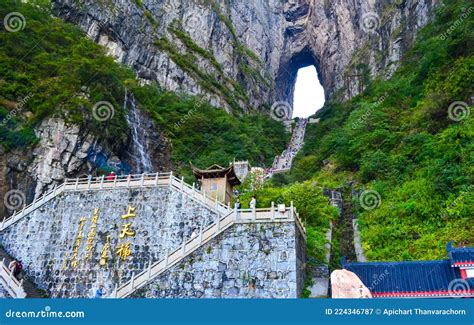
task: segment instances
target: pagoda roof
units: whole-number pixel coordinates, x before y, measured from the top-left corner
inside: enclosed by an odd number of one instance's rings
[[[453,242],[449,242],[447,246],[447,249],[451,263],[451,266],[456,267],[474,267],[474,247],[453,248],[452,243]]]
[[[241,183],[235,172],[234,165],[232,164],[226,168],[216,164],[214,164],[209,167],[205,169],[200,169],[196,167],[191,164],[192,169],[195,176],[197,180],[206,179],[218,178],[222,178],[226,177],[228,182],[233,186],[237,186],[241,184]]]
[[[451,259],[428,261],[373,262],[353,263],[347,263],[345,257],[341,260],[343,268],[356,274],[371,292],[374,298],[403,297],[474,297],[474,278],[462,278],[460,267],[473,265],[472,254],[474,251],[474,247],[458,248],[453,248],[449,243],[447,247]]]

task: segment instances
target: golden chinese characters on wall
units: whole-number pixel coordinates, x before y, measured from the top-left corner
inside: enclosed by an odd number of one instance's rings
[[[120,220],[123,222],[120,226],[117,235],[117,244],[114,250],[111,247],[112,234],[107,234],[105,242],[98,255],[98,262],[100,266],[107,267],[112,252],[114,252],[118,260],[125,262],[132,256],[132,245],[130,241],[131,238],[135,237],[136,232],[133,226],[133,221],[136,216],[136,208],[132,206],[128,206],[126,213],[121,215]],[[68,264],[73,268],[77,268],[80,262],[80,249],[84,233],[84,229],[87,221],[87,217],[81,217],[79,223],[74,243],[72,249],[72,253],[70,261],[68,262],[69,252],[65,253],[62,269],[65,270]],[[85,253],[82,260],[85,262],[94,260],[93,259],[95,243],[99,218],[99,208],[95,208],[92,214],[89,231],[87,234],[87,240],[85,248]]]

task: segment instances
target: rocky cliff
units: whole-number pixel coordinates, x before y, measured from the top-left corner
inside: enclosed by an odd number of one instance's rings
[[[275,102],[283,101],[292,104],[297,69],[303,66],[315,64],[328,97],[349,98],[361,91],[368,79],[378,75],[389,77],[397,66],[403,52],[411,43],[418,29],[429,21],[433,8],[440,0],[414,0],[366,1],[288,0],[233,1],[193,0],[130,1],[52,0],[54,11],[62,19],[76,24],[120,62],[133,68],[143,84],[155,82],[165,89],[194,94],[205,94],[212,103],[233,112],[244,113],[255,108],[267,110]],[[167,170],[171,168],[169,143],[146,114],[133,106],[133,97],[125,98],[124,106],[132,113],[129,119],[129,144],[98,143],[95,138],[74,125],[69,125],[60,119],[48,119],[37,125],[35,131],[39,141],[30,152],[11,152],[0,157],[1,179],[0,193],[5,199],[5,210],[8,214],[36,195],[60,182],[66,177],[74,177],[105,166],[126,166],[132,171]],[[291,116],[290,105],[284,105],[283,118]],[[12,189],[21,190],[20,201],[8,202],[19,197]]]
[[[169,153],[169,143],[156,128],[150,118],[142,112],[137,110],[133,121],[129,121],[130,135],[128,143],[113,144],[100,142],[96,136],[89,134],[85,128],[66,123],[62,118],[48,118],[35,128],[35,134],[39,140],[32,150],[15,150],[5,155],[0,145],[0,181],[0,194],[3,199],[3,209],[0,209],[0,220],[5,214],[9,215],[46,191],[62,183],[65,178],[72,177],[85,176],[98,170],[106,171],[109,169],[119,171],[137,173],[157,171],[168,171],[172,168]],[[141,151],[146,152],[146,158],[136,149],[142,146]]]
[[[299,67],[314,64],[319,72],[320,78],[328,97],[343,89],[342,98],[348,98],[360,92],[368,78],[380,75],[387,77],[393,73],[404,51],[414,38],[418,29],[429,21],[434,6],[438,4],[439,0],[405,0],[367,1],[345,0],[336,1],[320,0],[291,0],[231,1],[197,0],[129,1],[53,0],[56,15],[80,26],[92,38],[108,48],[109,53],[119,61],[133,67],[144,83],[155,81],[167,89],[197,94],[204,93],[216,104],[224,105],[227,109],[239,108],[245,111],[252,107],[257,108],[278,101],[292,102],[295,79]]]

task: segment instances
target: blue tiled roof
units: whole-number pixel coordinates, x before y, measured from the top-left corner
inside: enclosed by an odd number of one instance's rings
[[[449,257],[451,261],[451,265],[460,267],[465,266],[474,266],[474,247],[457,248],[453,248],[451,241],[447,246],[447,250],[449,254]]]
[[[452,268],[450,260],[442,260],[440,261],[414,261],[392,262],[372,262],[343,264],[344,268],[357,274],[366,287],[370,290],[374,297],[389,296],[396,293],[396,296],[409,296],[452,295],[454,281],[463,281],[461,278],[459,268]],[[464,285],[471,294],[474,287],[474,279],[466,279],[460,286]],[[459,285],[455,288],[459,289]]]

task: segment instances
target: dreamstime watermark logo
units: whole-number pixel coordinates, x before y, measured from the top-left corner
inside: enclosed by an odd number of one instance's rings
[[[377,191],[371,190],[367,190],[362,192],[359,196],[359,201],[362,208],[366,210],[373,210],[377,208],[381,205],[382,200],[380,195]]]
[[[367,122],[367,121],[370,116],[374,111],[376,109],[381,105],[382,105],[386,98],[385,96],[381,96],[377,101],[378,102],[373,103],[368,109],[357,121],[352,124],[352,129],[354,130]]]
[[[457,19],[441,36],[440,34],[440,39],[444,41],[467,19],[472,12],[474,12],[474,7],[470,7],[462,13],[459,19]]]
[[[5,16],[4,21],[3,21],[5,29],[9,32],[17,32],[23,30],[26,26],[26,21],[25,17],[20,13],[18,12],[11,12]]]
[[[450,295],[461,296],[467,296],[471,294],[471,289],[469,284],[466,280],[462,279],[454,279],[449,283],[448,287],[448,291]]]
[[[113,106],[110,102],[105,101],[101,101],[96,103],[93,107],[92,112],[94,119],[100,122],[104,122],[110,120],[114,117],[115,111],[115,110]]]
[[[455,101],[449,106],[448,111],[448,115],[450,120],[457,122],[461,121],[469,117],[470,114],[470,110],[469,106],[466,102],[460,101]]]
[[[6,193],[6,194],[4,198],[4,204],[7,209],[12,210],[18,210],[23,207],[26,201],[26,198],[25,193],[19,190],[11,190]]]
[[[278,101],[273,104],[271,110],[271,116],[274,120],[281,121],[289,120],[291,117],[293,109],[292,109],[291,105],[287,102],[282,101]]]
[[[85,311],[53,311],[50,306],[45,306],[43,310],[14,310],[10,309],[5,312],[5,318],[24,318],[26,319],[31,318],[85,318]]]
[[[201,16],[199,15],[192,14],[185,19],[184,24],[189,30],[196,33],[202,31],[202,30],[204,26],[204,22]]]
[[[202,97],[194,104],[193,108],[186,113],[179,121],[175,123],[174,127],[175,131],[176,131],[184,125],[201,107],[207,102],[212,105],[217,105],[220,103],[220,99],[217,95],[213,94],[206,97]]]
[[[26,104],[33,96],[34,95],[30,92],[28,95],[23,98],[21,98],[17,104],[16,104],[14,109],[0,122],[0,126],[3,126],[7,124],[9,120],[10,120],[21,113],[23,109]]]
[[[377,30],[380,26],[380,17],[374,12],[368,12],[363,15],[360,21],[361,26],[363,30],[367,33],[373,33],[377,31]]]
[[[373,289],[379,285],[381,283],[386,280],[389,275],[389,272],[386,268],[383,273],[379,274],[374,273],[372,277],[373,279],[369,287]]]

